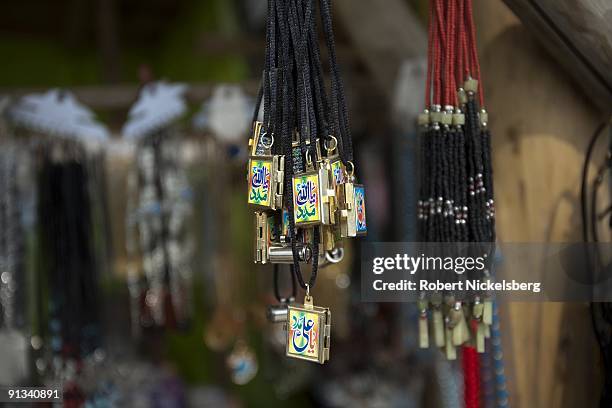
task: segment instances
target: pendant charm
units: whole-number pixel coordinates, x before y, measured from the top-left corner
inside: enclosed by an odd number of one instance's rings
[[[268,248],[268,258],[270,263],[277,264],[293,264],[294,257],[291,245],[273,245]],[[312,249],[308,244],[296,243],[297,251],[297,259],[301,262],[309,263],[312,257]]]
[[[456,360],[457,358],[456,348],[452,341],[453,331],[450,327],[447,326],[445,330],[445,350],[446,358],[449,360]]]
[[[288,306],[287,317],[287,332],[286,355],[293,358],[316,362],[322,364],[329,360],[331,329],[331,314],[329,308],[314,306],[312,296],[310,296],[307,290],[303,305],[292,304]]]
[[[254,262],[257,263],[265,264],[269,262],[269,249],[271,245],[275,240],[277,234],[275,228],[274,216],[265,212],[255,212],[255,234],[254,257]]]
[[[322,249],[326,251],[331,251],[338,247],[341,241],[340,232],[339,228],[334,226],[323,225],[321,228],[321,239]]]
[[[272,144],[272,136],[267,134],[264,129],[262,122],[258,121],[254,123],[253,130],[253,136],[249,140],[249,146],[251,150],[251,156],[263,156],[268,154]]]
[[[218,306],[214,313],[211,321],[206,326],[203,333],[203,340],[207,347],[216,352],[222,352],[228,349],[236,335],[236,324],[233,320],[231,313],[226,307]]]
[[[355,207],[354,184],[349,181],[345,181],[345,182],[337,186],[338,207],[340,230],[340,234],[342,238],[354,237],[357,235],[356,214]]]
[[[493,323],[493,302],[491,298],[487,297],[484,301],[484,306],[482,318],[483,322],[488,326],[491,326]]]
[[[281,217],[282,217],[281,221],[280,236],[280,242],[284,244],[288,244],[290,243],[289,234],[289,222],[290,224],[289,215],[289,211],[285,208],[283,208]]]
[[[226,361],[227,366],[230,371],[232,382],[238,385],[244,385],[250,382],[254,378],[258,371],[258,364],[255,355],[248,345],[242,340],[238,340],[234,348]]]
[[[482,322],[478,322],[476,328],[476,349],[478,353],[484,353],[485,351],[485,342],[487,325]]]
[[[417,304],[418,312],[419,310],[419,326],[418,330],[419,336],[419,347],[425,349],[429,347],[428,309],[428,303],[426,299],[422,298]]]
[[[442,309],[442,297],[440,293],[437,292],[432,295],[431,301],[432,307],[432,318],[433,332],[434,342],[436,346],[440,348],[444,347],[445,342],[444,319]]]
[[[359,184],[355,184],[354,187],[355,212],[356,222],[356,235],[358,236],[367,235],[366,210],[365,203],[365,189],[363,185]]]
[[[307,172],[294,176],[292,181],[293,191],[294,217],[295,225],[299,227],[310,225],[316,225],[320,224],[322,220],[321,211],[321,202],[319,176],[316,171],[307,171]]]
[[[344,247],[336,247],[330,250],[321,251],[319,254],[319,261],[318,265],[320,269],[324,268],[331,265],[337,264],[343,260],[344,256]]]
[[[342,183],[336,183],[337,208],[340,227],[340,234],[342,238],[367,235],[366,211],[365,200],[365,189],[363,185],[354,183],[354,168],[351,162],[348,163],[352,165],[350,171],[344,170],[340,162],[338,169],[342,169],[343,176],[341,177]]]
[[[345,182],[346,180],[345,174],[345,170],[342,162],[340,158],[336,156],[336,157],[331,160],[331,169],[334,180],[336,186],[341,184]]]
[[[272,156],[254,156],[249,159],[249,171],[248,178],[249,184],[248,199],[248,203],[258,208],[267,209],[277,209],[282,207],[283,186],[284,176],[284,156],[274,155]]]
[[[327,152],[326,157],[322,158],[319,163],[319,176],[321,192],[321,211],[322,217],[321,222],[325,225],[332,226],[336,225],[337,200],[336,193],[336,187],[342,180],[344,176],[343,172],[342,163],[336,151],[338,141],[334,136],[330,136],[329,140],[323,141],[323,146]]]
[[[288,242],[287,236],[281,234],[289,234],[280,230],[284,228],[277,220],[277,215],[270,212],[255,212],[255,232],[254,263],[265,264],[269,263],[278,264],[293,264],[293,253],[291,245]],[[312,248],[307,243],[297,242],[297,257],[300,262],[309,263],[312,257]]]
[[[475,345],[478,353],[485,353],[485,342],[487,325],[483,320],[483,315],[485,307],[484,302],[483,304],[477,296],[473,305],[472,310],[472,319],[471,326],[475,333],[476,338]]]
[[[251,147],[251,156],[248,162],[248,203],[256,208],[263,209],[282,209],[283,195],[284,171],[284,156],[280,155],[271,155],[271,149],[275,139],[271,136],[268,138],[266,133],[262,131],[261,125],[258,121],[254,127],[254,133],[253,137],[249,143]]]
[[[293,300],[289,300],[286,302],[282,302],[278,304],[268,306],[267,310],[266,315],[268,322],[273,323],[285,323],[287,320],[288,308],[288,304]]]
[[[329,160],[324,160],[320,163],[319,172],[319,178],[321,201],[321,223],[325,225],[335,225],[336,223],[335,216],[337,207],[336,202],[335,182],[332,173],[332,169]]]

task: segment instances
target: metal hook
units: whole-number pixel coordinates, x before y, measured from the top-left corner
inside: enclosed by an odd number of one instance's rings
[[[329,135],[329,139],[325,140],[324,143],[324,147],[326,150],[328,154],[330,154],[337,148],[338,144],[337,138],[333,135]]]
[[[269,145],[266,145],[265,142],[264,136],[268,135],[267,134],[267,132],[263,132],[260,137],[262,142],[262,146],[266,149],[271,149],[274,143],[274,134],[271,134],[270,141]]]
[[[347,165],[350,165],[350,172],[347,168],[347,173],[349,177],[349,178],[354,176],[354,165],[352,161],[347,161]]]

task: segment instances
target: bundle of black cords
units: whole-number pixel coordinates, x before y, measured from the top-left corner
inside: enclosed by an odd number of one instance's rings
[[[609,216],[609,226],[612,230],[612,203],[602,213],[597,212],[598,191],[603,182],[607,170],[612,178],[612,127],[610,131],[610,141],[605,161],[599,166],[590,194],[590,207],[589,203],[589,166],[597,143],[601,135],[605,134],[604,130],[609,127],[607,123],[602,123],[596,129],[588,146],[582,173],[581,198],[582,234],[585,243],[594,243],[594,245],[586,245],[588,253],[588,267],[593,275],[593,282],[597,284],[603,277],[601,272],[610,267],[604,265],[597,243],[599,242],[598,227],[599,222]],[[601,350],[605,371],[605,381],[600,402],[600,407],[612,407],[612,302],[591,302],[591,314],[594,330]]]
[[[64,358],[80,360],[101,346],[97,277],[97,270],[94,256],[91,206],[89,192],[89,179],[86,167],[81,161],[72,159],[56,162],[45,156],[40,166],[38,184],[38,216],[41,221],[39,227],[39,242],[40,264],[38,271],[41,290],[47,290],[47,296],[40,295],[40,299],[48,299],[48,305],[38,305],[43,308],[39,311],[40,323],[46,322],[48,327],[40,327],[40,333],[47,333],[53,354]],[[48,314],[41,310],[48,309]]]

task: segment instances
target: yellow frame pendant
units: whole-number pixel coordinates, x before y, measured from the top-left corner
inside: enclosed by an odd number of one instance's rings
[[[293,304],[288,305],[286,326],[287,332],[286,355],[289,357],[324,364],[329,358],[331,334],[331,313],[329,308],[313,306],[313,302],[312,297],[307,295],[303,305]]]
[[[308,171],[294,176],[292,181],[293,199],[293,206],[295,225],[298,227],[321,224],[322,219],[320,182],[318,172],[314,171]]]
[[[277,232],[275,226],[275,220],[274,215],[266,212],[255,212],[255,232],[254,255],[254,263],[258,263],[265,264],[269,262],[270,247],[277,238]]]
[[[336,188],[338,200],[338,209],[340,229],[340,235],[344,238],[357,236],[356,214],[355,207],[355,191],[354,184],[351,182],[347,181],[337,186]]]
[[[359,184],[354,184],[353,188],[355,221],[355,230],[357,236],[362,236],[367,235],[366,208],[365,199],[365,189],[363,185]]]
[[[275,155],[271,156],[252,156],[249,160],[248,164],[249,168],[248,175],[248,203],[252,206],[258,209],[277,209],[282,208],[283,187],[284,175],[284,156]]]
[[[274,140],[273,136],[267,134],[261,122],[255,122],[253,130],[253,136],[249,141],[249,145],[251,152],[248,163],[247,182],[248,180],[248,193],[247,200],[248,204],[260,210],[271,209],[273,210],[282,208],[284,177],[284,161],[285,159],[283,155],[272,155],[271,150]]]

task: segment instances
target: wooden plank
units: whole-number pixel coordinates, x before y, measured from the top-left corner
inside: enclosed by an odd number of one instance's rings
[[[577,242],[581,241],[579,196],[581,169],[589,136],[600,119],[600,113],[575,84],[558,68],[558,64],[535,43],[532,34],[515,20],[503,3],[486,0],[475,0],[475,16],[478,32],[482,71],[493,138],[493,158],[495,181],[498,237],[502,242]],[[517,303],[501,304],[503,336],[506,360],[513,374],[509,381],[511,407],[552,407],[597,406],[601,381],[598,366],[599,353],[590,324],[589,307],[584,303]],[[533,279],[537,280],[539,271],[537,267],[533,269]]]
[[[611,28],[612,4],[609,0],[504,0],[505,2],[542,43],[549,53],[557,60],[597,106],[605,113],[612,113],[612,32]]]
[[[393,94],[393,90],[399,69],[404,60],[426,55],[427,39],[426,33],[421,23],[413,14],[404,0],[370,0],[366,1],[344,0],[334,0],[334,7],[338,20],[346,32],[361,59],[364,63],[382,93],[389,99]]]

